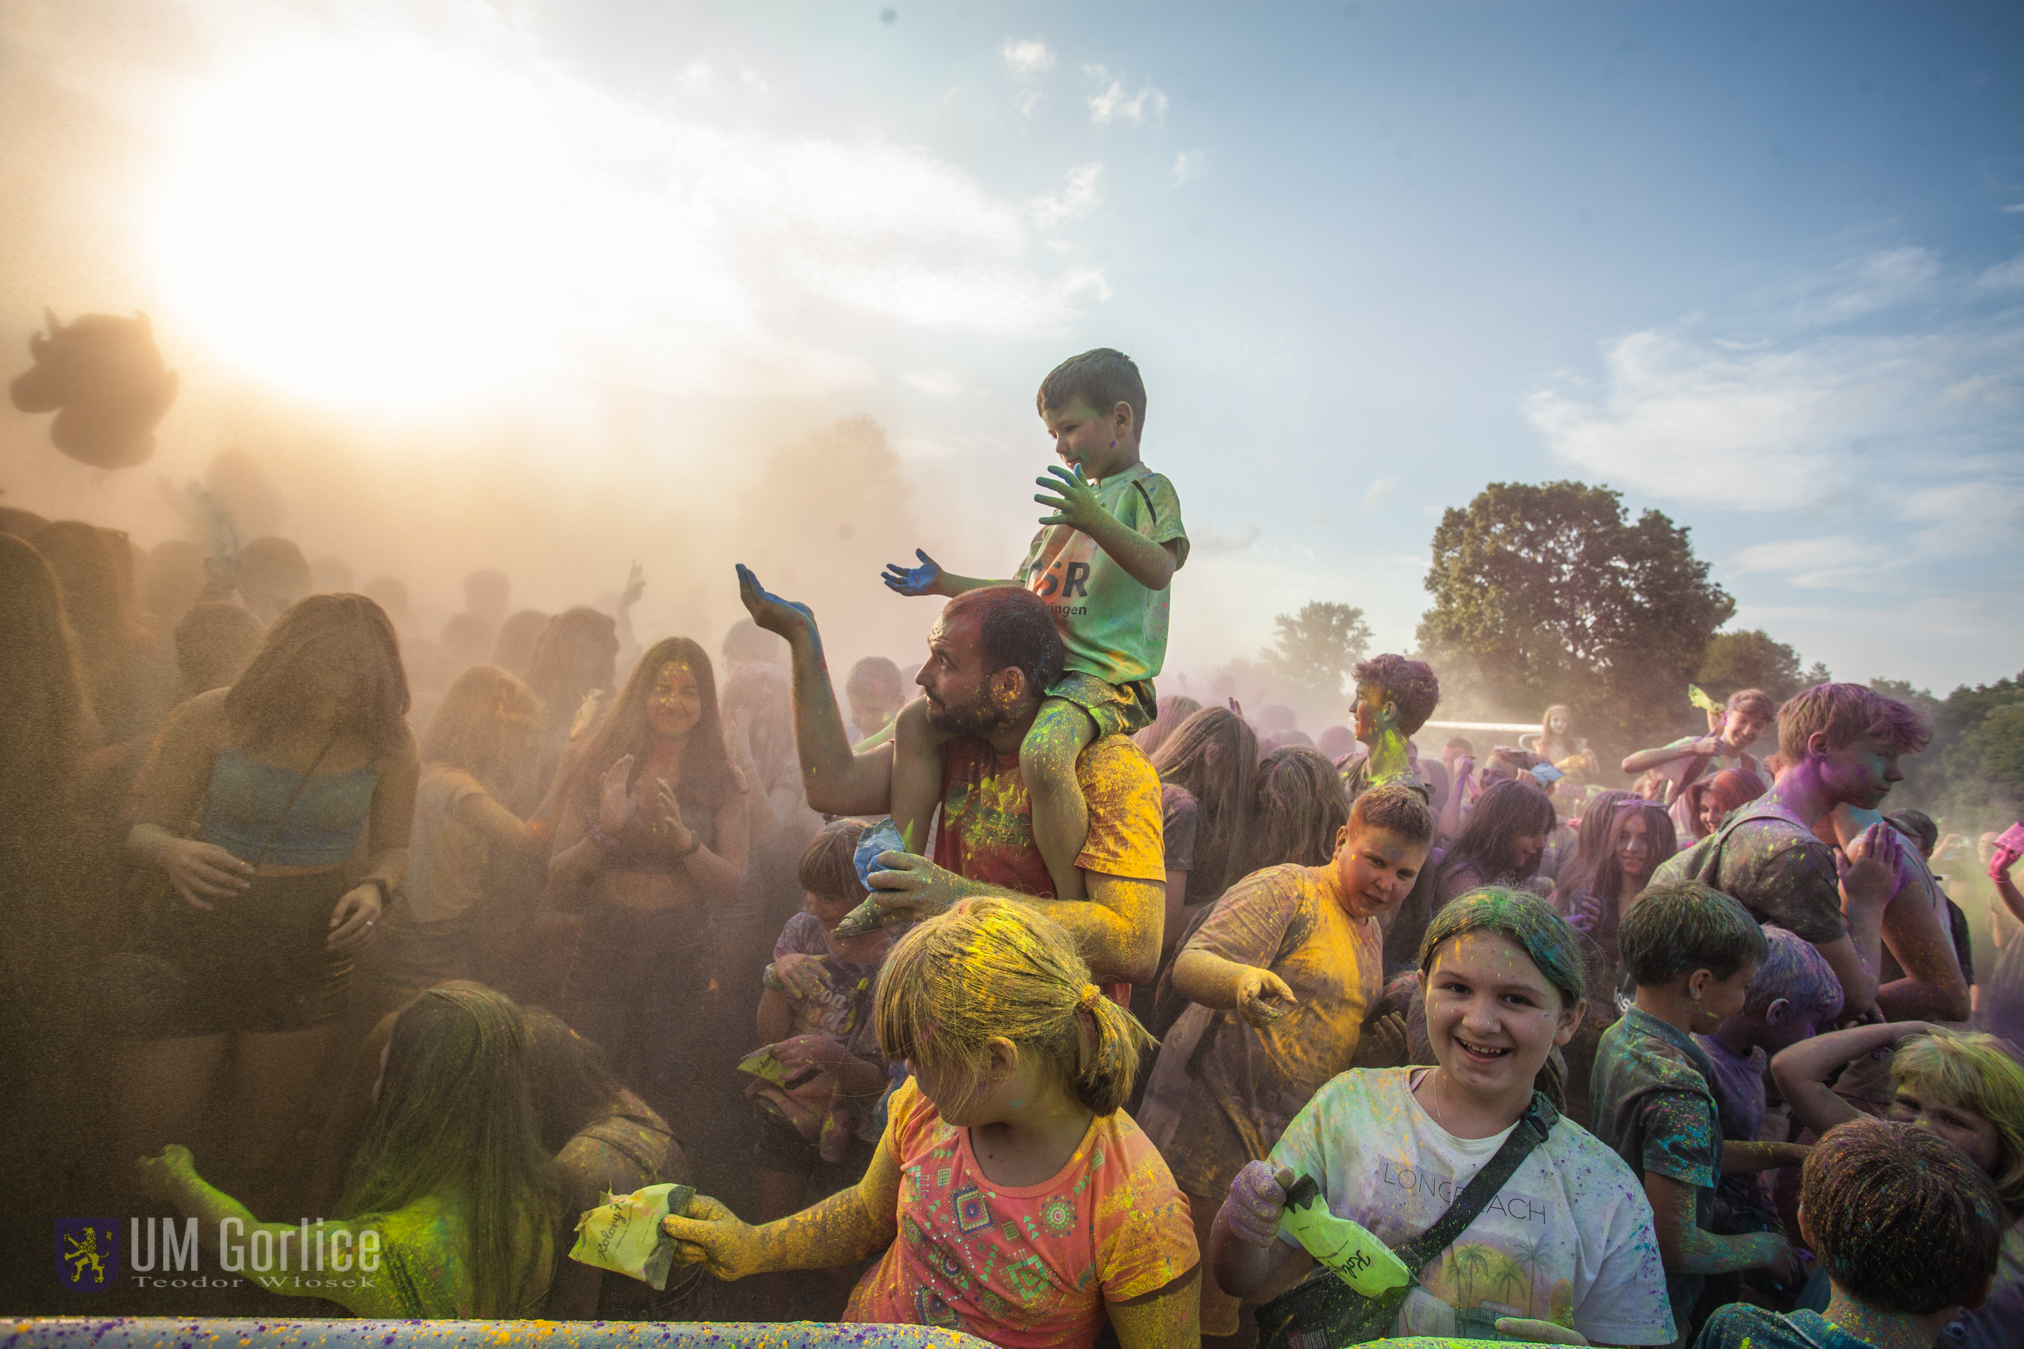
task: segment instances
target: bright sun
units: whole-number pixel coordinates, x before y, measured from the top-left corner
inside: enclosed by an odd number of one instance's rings
[[[336,403],[430,408],[494,395],[541,363],[542,329],[562,300],[556,265],[578,247],[570,217],[582,205],[542,92],[527,79],[489,73],[417,48],[372,52],[308,45],[277,51],[193,83],[167,128],[168,151],[150,199],[146,231],[171,308],[232,365],[283,388]]]

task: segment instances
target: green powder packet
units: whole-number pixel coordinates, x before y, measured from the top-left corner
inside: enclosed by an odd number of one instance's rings
[[[1301,1176],[1287,1190],[1287,1204],[1280,1226],[1353,1290],[1371,1299],[1413,1283],[1413,1274],[1392,1250],[1361,1224],[1332,1214],[1321,1200],[1319,1187],[1311,1177]]]
[[[665,1183],[649,1186],[625,1196],[606,1195],[604,1204],[583,1213],[576,1228],[577,1238],[569,1258],[594,1267],[615,1271],[645,1282],[658,1291],[665,1291],[676,1243],[661,1231],[661,1220],[671,1214],[684,1215],[695,1192],[692,1186]]]

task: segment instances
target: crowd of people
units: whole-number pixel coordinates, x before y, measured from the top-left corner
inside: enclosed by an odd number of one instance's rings
[[[1036,403],[1063,464],[1039,480],[1047,513],[1025,561],[1004,580],[954,575],[924,554],[885,575],[893,592],[946,599],[915,667],[871,656],[834,684],[816,615],[736,569],[747,618],[716,642],[633,636],[637,581],[606,608],[511,612],[507,577],[474,572],[463,611],[434,635],[414,631],[399,584],[321,586],[295,544],[263,538],[230,557],[178,542],[142,552],[115,530],[0,511],[5,991],[0,1090],[9,1189],[51,1210],[195,1222],[207,1260],[235,1234],[283,1253],[278,1277],[117,1301],[131,1312],[274,1313],[277,1297],[321,1298],[321,1314],[396,1318],[839,1319],[949,1326],[1001,1345],[1336,1345],[1396,1334],[1627,1345],[1989,1346],[2024,1343],[2024,902],[2010,876],[2018,835],[1972,843],[1885,799],[1929,734],[1909,707],[1852,683],[1711,703],[1706,731],[1605,765],[1564,705],[1512,745],[1421,744],[1441,701],[1434,668],[1394,653],[1357,664],[1343,722],[1309,737],[1285,718],[1158,693],[1170,597],[1189,553],[1176,487],[1140,462],[1145,387],[1127,357],[1099,349],[1050,373]],[[664,1222],[674,1267],[663,1288],[570,1257],[579,1218],[606,1198],[672,1182],[696,1192]],[[1413,1279],[1382,1297],[1357,1292],[1288,1233],[1288,1212],[1317,1202],[1392,1248]],[[1951,855],[1990,877],[1994,977],[1976,981],[1974,926],[1933,867]],[[383,1251],[384,1279],[279,1278],[314,1225],[317,1249]],[[71,1310],[32,1283],[10,1310]]]

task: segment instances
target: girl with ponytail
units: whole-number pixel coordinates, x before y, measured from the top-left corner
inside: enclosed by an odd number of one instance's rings
[[[1124,1349],[1198,1344],[1195,1238],[1187,1207],[1157,1151],[1122,1108],[1150,1037],[1130,1014],[1101,993],[1067,931],[1029,905],[978,897],[917,925],[889,954],[876,990],[873,1015],[883,1055],[906,1060],[914,1074],[892,1096],[887,1127],[863,1181],[798,1215],[754,1228],[708,1196],[692,1200],[687,1216],[664,1220],[683,1260],[702,1263],[719,1278],[844,1264],[885,1250],[852,1293],[845,1319],[858,1322],[927,1324],[959,1329],[1001,1346],[1091,1346],[1108,1319]]]

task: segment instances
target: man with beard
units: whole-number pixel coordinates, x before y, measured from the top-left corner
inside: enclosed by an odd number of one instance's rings
[[[1122,985],[1151,981],[1161,945],[1165,881],[1159,777],[1127,735],[1100,736],[1080,754],[1076,775],[1089,807],[1089,835],[1077,860],[1089,899],[1058,902],[1032,832],[1032,804],[1019,764],[1019,748],[1064,662],[1053,616],[1042,599],[1017,586],[994,586],[967,592],[949,601],[929,635],[929,656],[917,675],[931,726],[954,737],[941,748],[943,771],[940,825],[932,860],[909,853],[886,852],[869,881],[887,909],[911,919],[931,916],[968,897],[988,895],[1028,902],[1071,931],[1096,980],[1121,1001]],[[810,807],[831,814],[878,816],[891,810],[892,744],[853,754],[828,674],[815,621],[807,608],[772,595],[741,565],[741,597],[757,625],[786,637],[791,647],[797,744]]]

